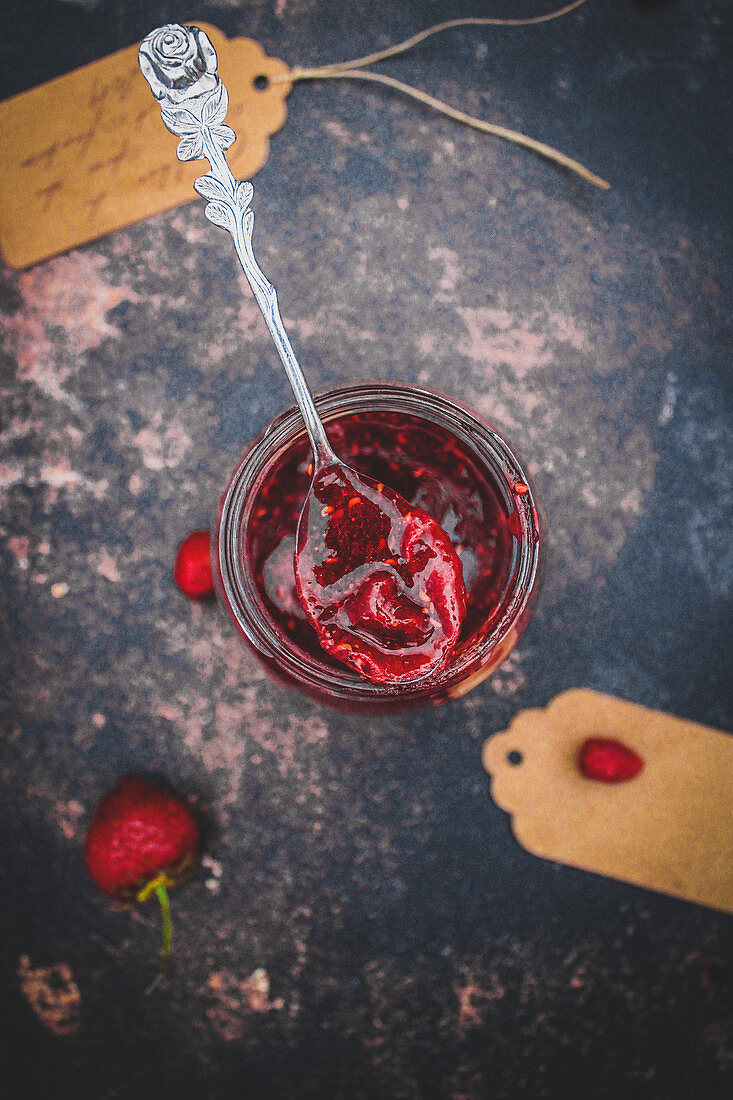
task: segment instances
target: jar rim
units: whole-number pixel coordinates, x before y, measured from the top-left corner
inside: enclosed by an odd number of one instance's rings
[[[438,391],[404,383],[375,381],[330,388],[313,396],[324,423],[365,411],[407,413],[447,429],[466,445],[480,462],[491,467],[508,513],[516,511],[522,535],[514,538],[515,554],[500,616],[476,647],[467,647],[465,652],[438,672],[406,684],[384,685],[363,680],[345,665],[342,670],[320,662],[284,639],[276,623],[270,618],[240,546],[258,490],[272,466],[289,448],[306,437],[305,427],[296,405],[283,410],[248,446],[221,499],[212,548],[218,592],[239,630],[262,658],[273,663],[289,680],[337,701],[372,703],[383,697],[398,697],[411,702],[437,693],[448,694],[476,670],[484,666],[522,616],[534,588],[540,565],[540,525],[534,488],[515,452],[492,426],[471,408]],[[529,489],[517,498],[511,486],[522,481]]]

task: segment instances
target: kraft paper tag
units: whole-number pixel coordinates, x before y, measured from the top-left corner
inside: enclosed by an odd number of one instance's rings
[[[139,69],[137,44],[0,103],[0,249],[7,264],[19,269],[195,198],[192,182],[206,171],[206,161],[179,162],[175,156],[178,139],[162,126],[159,107]],[[291,82],[273,83],[271,78],[290,72],[284,62],[267,56],[256,42],[246,39],[228,39],[214,27],[200,23],[218,52],[218,68],[231,96],[228,119],[238,136],[227,157],[235,177],[249,179],[267,160],[270,136],[284,124]]]
[[[728,912],[733,912],[733,737],[717,730],[587,690],[571,690],[556,697],[545,709],[520,712],[507,729],[485,742],[482,762],[491,776],[491,794],[498,805],[512,815],[512,828],[518,842],[533,854]],[[616,739],[643,759],[642,772],[627,781],[608,784],[584,777],[578,766],[578,754],[586,739],[598,737]]]

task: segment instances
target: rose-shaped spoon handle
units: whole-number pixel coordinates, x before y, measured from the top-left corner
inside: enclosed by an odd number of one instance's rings
[[[208,220],[231,233],[238,257],[283,363],[312,445],[316,465],[326,465],[338,461],[330,445],[307,383],[295,355],[281,317],[276,290],[263,273],[254,256],[252,245],[254,214],[249,207],[254,191],[252,183],[235,180],[224,155],[236,138],[235,132],[224,123],[229,101],[227,90],[217,73],[217,54],[207,35],[199,27],[168,24],[151,32],[142,42],[139,51],[139,65],[160,105],[163,122],[172,133],[181,138],[177,151],[178,158],[183,161],[207,157],[212,170],[195,181],[195,190],[208,201],[205,211]]]

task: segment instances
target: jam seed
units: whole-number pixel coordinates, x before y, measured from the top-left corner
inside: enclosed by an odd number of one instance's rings
[[[513,487],[516,494],[521,496],[525,494],[530,490],[527,484],[521,481],[515,482]]]
[[[353,496],[348,502],[348,507],[351,508],[355,507],[361,502],[361,498],[358,496]]]
[[[325,505],[321,511],[321,515],[325,517],[325,516],[330,515],[333,511],[333,507],[330,505]]]

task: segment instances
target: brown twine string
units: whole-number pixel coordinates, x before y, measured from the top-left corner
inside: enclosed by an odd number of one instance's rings
[[[576,173],[589,182],[603,189],[610,189],[610,184],[575,160],[546,144],[521,133],[483,120],[457,109],[414,87],[386,75],[369,71],[365,67],[405,52],[434,34],[450,29],[463,26],[525,26],[538,24],[562,17],[581,6],[587,0],[575,0],[564,7],[543,15],[519,19],[501,19],[477,17],[459,18],[432,25],[399,43],[382,50],[351,61],[334,63],[314,68],[293,67],[287,74],[270,78],[274,83],[326,79],[344,79],[365,81],[387,86],[408,96],[444,115],[479,131],[505,140],[528,149]]]

